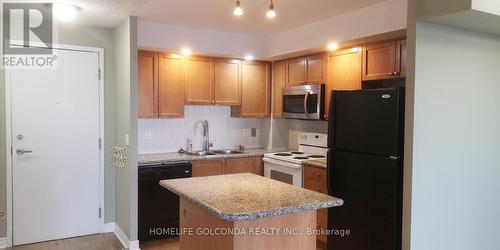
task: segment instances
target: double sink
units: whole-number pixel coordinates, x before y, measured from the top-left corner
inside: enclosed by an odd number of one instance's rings
[[[193,156],[202,156],[219,155],[229,155],[240,154],[244,153],[243,151],[235,150],[214,150],[212,151],[202,151],[190,152],[186,152],[185,154]]]

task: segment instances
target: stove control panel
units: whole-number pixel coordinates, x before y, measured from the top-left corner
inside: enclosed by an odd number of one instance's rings
[[[307,145],[321,147],[327,147],[327,139],[328,135],[327,134],[315,133],[299,133],[298,136],[298,144],[301,145]]]

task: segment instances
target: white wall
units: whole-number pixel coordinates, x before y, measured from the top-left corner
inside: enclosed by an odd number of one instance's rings
[[[144,48],[150,48],[177,51],[182,47],[187,46],[193,49],[193,53],[210,55],[242,58],[248,53],[252,54],[257,58],[265,57],[267,54],[267,42],[266,38],[258,35],[243,33],[231,32],[209,29],[194,28],[164,24],[145,20],[139,20],[138,25],[138,46]]]
[[[288,30],[273,34],[269,38],[269,46],[268,53],[269,57],[308,49],[324,47],[328,42],[333,41],[342,42],[402,29],[406,29],[407,13],[407,0],[389,0],[384,2],[347,13]]]
[[[500,190],[500,113],[500,38],[471,32],[418,22],[416,30],[416,49],[414,95],[414,105],[411,220],[411,250],[440,250],[444,249],[463,250],[477,249],[486,250],[497,250],[500,245],[500,201],[498,197]]]
[[[185,108],[185,117],[172,119],[139,119],[138,127],[139,141],[139,153],[151,153],[174,152],[178,151],[181,147],[186,149],[187,142],[188,138],[192,140],[194,150],[201,150],[203,141],[203,131],[200,122],[208,119],[211,139],[216,149],[231,149],[235,148],[239,145],[243,145],[247,148],[255,148],[264,147],[261,143],[261,119],[252,119],[230,118],[230,106],[195,106],[187,105]],[[257,128],[257,133],[255,137],[251,137],[250,132],[250,128]]]

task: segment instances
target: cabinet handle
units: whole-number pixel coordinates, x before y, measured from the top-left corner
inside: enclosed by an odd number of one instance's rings
[[[320,173],[318,171],[316,174],[317,177],[320,177]]]
[[[185,219],[187,212],[187,210],[185,209],[183,209],[183,216]]]
[[[318,186],[316,189],[318,192],[321,191],[321,190]]]

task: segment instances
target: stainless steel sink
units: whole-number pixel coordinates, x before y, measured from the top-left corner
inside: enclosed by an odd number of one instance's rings
[[[242,151],[234,150],[213,150],[215,151],[210,151],[216,154],[225,155],[238,154],[240,154],[244,153]]]
[[[216,155],[216,153],[208,151],[198,151],[194,152],[186,152],[185,154],[193,156],[205,156]]]

